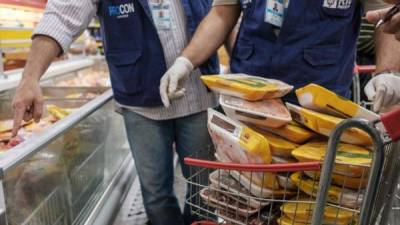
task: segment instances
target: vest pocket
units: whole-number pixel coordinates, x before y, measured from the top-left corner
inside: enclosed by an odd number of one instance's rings
[[[337,45],[321,46],[314,46],[306,47],[304,50],[304,57],[305,61],[306,61],[313,66],[325,66],[332,65],[338,62],[340,56],[341,50],[341,45],[335,44]]]
[[[245,44],[237,43],[235,51],[234,57],[244,60],[247,60],[253,55],[254,51],[254,45],[250,44]]]
[[[134,94],[139,92],[143,90],[142,83],[142,79],[140,69],[139,60],[142,54],[141,51],[128,51],[130,52],[116,53],[110,53],[106,54],[106,58],[108,63],[113,87],[116,91],[127,94]]]

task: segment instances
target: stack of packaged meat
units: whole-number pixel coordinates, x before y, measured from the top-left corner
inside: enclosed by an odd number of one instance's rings
[[[289,93],[293,87],[280,81],[251,76],[243,74],[227,75],[203,76],[202,80],[210,89],[220,94],[220,102],[225,114],[212,109],[208,111],[208,126],[216,151],[216,157],[219,161],[246,164],[270,164],[317,161],[323,162],[327,147],[327,140],[329,136],[339,123],[348,118],[361,118],[372,120],[379,118],[376,114],[316,84],[311,84],[296,91],[300,106],[288,103],[284,104],[280,98]],[[366,133],[358,129],[349,129],[343,134],[339,147],[328,201],[332,204],[336,204],[349,209],[358,209],[362,203],[363,192],[368,180],[368,168],[371,163],[371,156],[370,151],[371,139]],[[221,183],[227,183],[234,184],[236,192],[261,198],[270,199],[286,198],[297,194],[298,189],[306,198],[314,198],[318,191],[320,173],[316,172],[297,172],[292,174],[236,172],[232,170],[224,174],[224,181],[218,180],[216,174],[210,175],[210,181],[216,189],[221,188]],[[289,210],[285,212],[281,209],[280,219],[275,220],[276,224],[286,224],[309,223],[311,218],[292,217]],[[243,207],[241,212],[249,216],[261,211],[263,204],[257,204],[243,200],[243,205],[254,204],[251,210]],[[350,219],[347,211],[339,212],[343,217],[339,224],[349,224],[355,218]],[[223,203],[214,197],[213,207],[219,204],[229,205],[230,196],[225,196]],[[201,194],[204,201],[208,201],[216,194],[204,190]],[[330,221],[330,209],[328,208],[326,220]],[[306,207],[300,206],[299,210]],[[223,171],[218,172],[219,176]]]

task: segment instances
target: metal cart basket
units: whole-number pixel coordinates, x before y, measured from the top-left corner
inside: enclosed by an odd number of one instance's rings
[[[187,180],[190,190],[190,196],[186,202],[190,207],[193,214],[197,216],[199,222],[194,224],[220,224],[295,225],[306,224],[319,225],[323,224],[336,225],[367,225],[376,223],[385,224],[385,220],[393,211],[390,203],[394,197],[393,190],[396,186],[400,171],[394,166],[399,164],[400,155],[399,151],[394,151],[397,145],[391,143],[400,139],[400,108],[397,111],[382,115],[381,120],[370,122],[359,119],[350,119],[343,122],[333,131],[329,140],[328,148],[323,162],[304,162],[273,164],[264,165],[258,164],[241,164],[221,162],[217,161],[219,157],[210,147],[208,157],[204,157],[204,152],[199,156],[185,159],[185,163],[190,167],[190,175]],[[370,135],[373,144],[370,150],[370,163],[348,164],[335,161],[338,154],[343,154],[338,150],[342,133],[351,127],[361,129]],[[387,132],[383,133],[374,126],[382,122]]]

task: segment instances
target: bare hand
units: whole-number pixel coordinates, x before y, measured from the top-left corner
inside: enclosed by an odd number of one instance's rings
[[[12,133],[12,137],[15,137],[17,135],[20,128],[23,120],[27,122],[33,119],[35,122],[39,122],[43,112],[43,97],[41,89],[38,81],[28,77],[24,77],[21,81],[16,91],[12,104],[14,111],[14,125]]]
[[[382,30],[386,33],[395,35],[396,39],[400,41],[400,13],[398,13],[393,16],[391,20],[385,23],[381,26]],[[388,7],[390,8],[384,9],[371,11],[366,14],[366,17],[369,22],[376,24],[379,20],[383,19],[386,14],[390,9],[392,7]],[[394,0],[386,0],[387,3],[396,3],[396,1]]]

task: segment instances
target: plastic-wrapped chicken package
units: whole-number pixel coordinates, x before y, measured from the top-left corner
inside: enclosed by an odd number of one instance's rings
[[[370,175],[366,172],[363,177],[349,177],[344,175],[332,173],[332,183],[340,187],[344,187],[346,188],[358,190],[359,189],[365,189],[368,183],[368,175]],[[305,174],[311,178],[314,179],[320,179],[320,173],[318,172],[310,171],[306,171]]]
[[[257,125],[275,128],[278,128],[284,126],[289,123],[292,119],[288,110],[280,99],[265,99],[261,101],[253,102],[247,101],[236,97],[221,95],[219,100],[220,104],[223,108],[228,117],[233,118],[239,121],[245,122]]]
[[[237,97],[250,101],[258,101],[263,99],[267,99],[278,98],[282,97],[289,93],[294,87],[283,82],[276,80],[242,74],[228,74],[226,75],[209,75],[201,77],[202,81],[212,90],[221,94]]]
[[[221,190],[227,192],[233,193],[236,195],[251,195],[251,192],[242,185],[229,174],[229,172],[222,170],[217,170],[215,171],[209,175],[209,180],[211,183],[210,187],[217,190]],[[267,201],[262,201],[255,199],[242,197],[244,198],[239,198],[240,201],[246,205],[250,206],[251,208],[258,209],[258,210],[265,206],[269,204],[269,202]]]
[[[316,136],[316,133],[306,128],[294,121],[291,121],[290,123],[285,126],[278,128],[271,128],[259,126],[257,126],[259,129],[267,131],[282,137],[290,141],[298,144],[302,144]]]
[[[239,122],[237,122],[218,112],[212,109],[208,109],[208,125],[209,131],[217,152],[219,159],[224,162],[231,162],[243,164],[270,164],[272,160],[268,141],[261,135]],[[243,173],[246,177],[251,178],[255,185],[273,189],[279,188],[279,185],[274,174],[268,173]]]
[[[288,103],[286,104],[294,120],[304,125],[310,129],[322,135],[329,137],[331,133],[343,119],[336,117],[320,113],[310,110]],[[350,128],[344,132],[341,138],[341,141],[351,144],[362,145],[371,145],[372,141],[368,134],[360,129],[354,128]]]
[[[290,153],[295,149],[299,147],[299,145],[295,143],[291,142],[271,133],[266,131],[260,130],[262,129],[254,129],[254,130],[264,136],[267,140],[269,144],[271,153],[274,156],[282,157],[287,158],[291,158],[292,154]]]
[[[311,224],[312,214],[315,208],[315,204],[308,203],[311,201],[316,201],[313,199],[305,198],[303,199],[292,199],[296,202],[291,202],[285,203],[280,207],[281,211],[286,215],[280,220],[287,222],[292,222],[302,224]],[[348,225],[352,223],[354,217],[356,217],[355,213],[348,210],[343,209],[339,209],[331,206],[326,206],[324,211],[323,224]]]
[[[336,163],[333,170],[334,173],[348,177],[358,178],[363,177],[368,178],[368,167],[372,161],[372,156],[370,151],[364,148],[358,146],[346,144],[340,144],[339,143],[335,161]],[[312,141],[292,151],[292,155],[301,162],[320,161],[324,159],[328,145],[328,142],[318,141]]]
[[[296,94],[298,98],[300,105],[308,109],[338,117],[345,118],[363,118],[369,120],[375,120],[379,119],[379,115],[355,103],[350,100],[338,95],[335,93],[323,87],[316,84],[310,84],[302,88],[296,90]]]
[[[8,119],[6,120],[0,120],[0,134],[3,133],[9,132],[12,131],[14,123],[14,120],[12,119]],[[22,125],[20,126],[25,126],[30,124],[34,121],[30,121],[28,122],[22,121]]]
[[[363,192],[359,191],[355,191],[337,186],[331,185],[328,191],[328,197],[327,201],[334,204],[338,204],[344,206],[354,209],[357,209],[361,207],[363,196]],[[310,178],[301,172],[298,172],[291,175],[291,179],[298,187],[302,191],[308,195],[313,197],[317,196],[319,189],[319,181]]]

